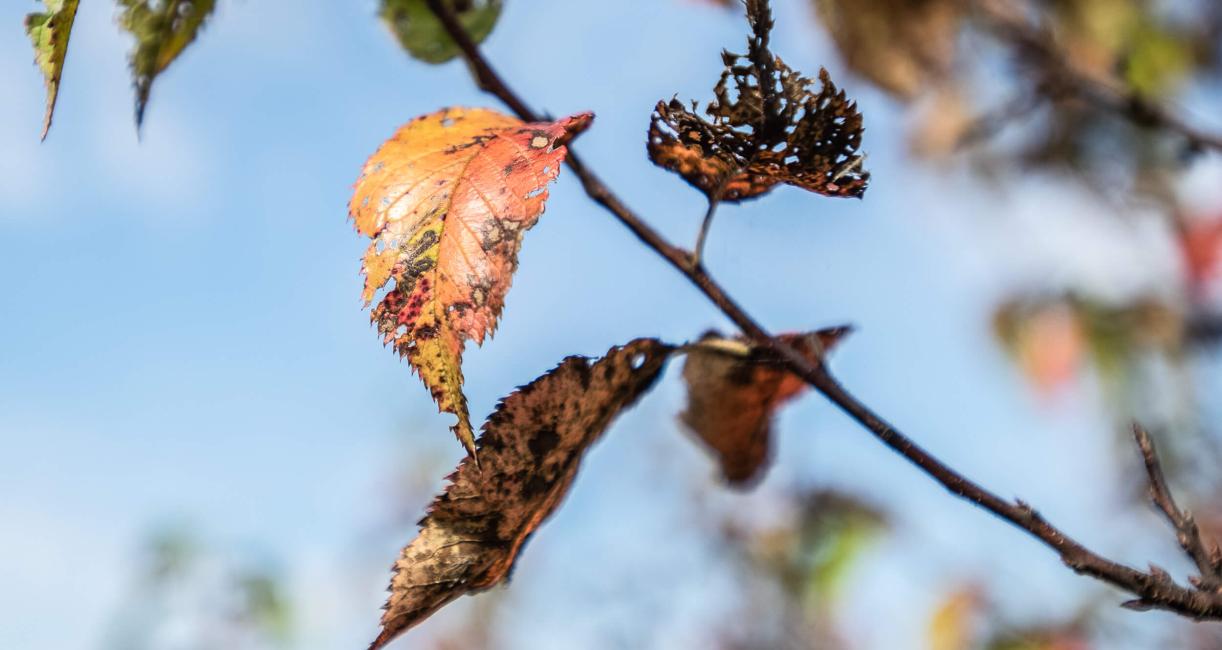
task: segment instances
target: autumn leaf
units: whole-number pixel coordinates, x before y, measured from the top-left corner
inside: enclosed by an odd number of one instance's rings
[[[846,65],[852,70],[892,94],[904,99],[913,99],[932,82],[936,82],[949,73],[955,58],[958,32],[963,9],[961,3],[950,0],[814,0],[818,15],[835,44]]]
[[[582,113],[549,123],[528,123],[487,109],[448,109],[415,119],[404,126],[369,159],[357,181],[349,210],[359,232],[374,239],[364,257],[365,286],[363,296],[367,306],[387,283],[394,281],[371,315],[384,340],[406,358],[430,390],[441,411],[453,413],[459,418],[453,430],[468,452],[474,453],[474,439],[464,394],[461,356],[467,339],[479,344],[494,331],[514,272],[524,231],[533,226],[544,209],[548,183],[556,178],[567,151],[565,143],[588,126],[593,114]]]
[[[136,95],[135,116],[137,128],[141,126],[154,79],[172,63],[196,37],[208,17],[215,8],[215,0],[118,0],[122,11],[119,17],[119,24],[136,38],[135,46],[129,57]]]
[[[771,423],[774,412],[806,388],[805,382],[785,369],[763,349],[749,347],[739,339],[725,339],[711,331],[689,350],[683,369],[683,376],[688,388],[688,406],[679,418],[718,458],[722,474],[728,483],[735,486],[749,486],[761,477],[771,455]],[[813,361],[817,361],[852,330],[848,327],[837,327],[806,334],[785,334],[777,338],[793,347]],[[725,350],[727,342],[739,352]]]
[[[753,32],[746,55],[723,52],[724,70],[715,88],[716,99],[706,107],[707,119],[697,114],[695,102],[690,109],[677,99],[658,103],[652,116],[648,142],[649,158],[656,164],[678,174],[706,195],[711,203],[739,201],[764,194],[778,184],[785,183],[827,196],[860,197],[865,191],[869,175],[862,168],[862,155],[858,153],[862,135],[862,119],[854,103],[835,87],[825,69],[820,71],[821,90],[816,94],[809,89],[813,82],[792,70],[768,49],[772,18],[766,0],[749,0],[746,5]]]
[[[382,0],[379,15],[396,37],[402,47],[414,58],[433,64],[444,63],[460,55],[461,51],[440,21],[427,5],[426,0]],[[475,43],[480,43],[490,34],[498,19],[502,8],[501,0],[447,0],[451,10]]]
[[[449,478],[451,484],[431,505],[417,537],[405,547],[393,568],[389,599],[382,618],[382,631],[370,648],[376,650],[461,595],[490,588],[507,576],[526,540],[564,499],[586,450],[602,435],[614,418],[653,385],[672,348],[653,339],[640,339],[610,350],[601,360],[569,356],[556,368],[503,399],[484,425],[479,441],[479,466],[468,456]]]
[[[1130,380],[1137,361],[1154,352],[1171,360],[1180,356],[1186,335],[1184,315],[1160,298],[1148,296],[1117,303],[1072,293],[1057,296],[1036,294],[1016,297],[1006,301],[997,308],[993,318],[994,331],[998,339],[1013,356],[1028,379],[1041,394],[1049,395],[1075,378],[1090,364],[1116,386]]]
[[[984,603],[983,595],[976,585],[965,585],[947,595],[938,605],[934,611],[928,624],[928,646],[933,650],[967,650],[979,646],[974,623],[980,617]]]
[[[1179,245],[1180,255],[1190,287],[1196,293],[1204,297],[1207,286],[1211,280],[1222,275],[1222,215],[1209,218],[1186,218],[1181,220],[1183,224],[1179,233]]]
[[[47,11],[28,14],[25,19],[25,29],[33,44],[35,52],[35,61],[45,78],[46,94],[46,104],[41,139],[45,140],[51,125],[72,28],[80,0],[42,0]]]

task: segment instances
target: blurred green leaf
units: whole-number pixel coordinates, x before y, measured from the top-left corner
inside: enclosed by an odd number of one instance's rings
[[[868,547],[888,527],[885,515],[866,503],[834,490],[826,489],[799,495],[799,517],[790,526],[760,531],[752,542],[756,556],[790,596],[814,603],[826,603],[834,599],[850,571]]]
[[[1173,89],[1191,68],[1193,54],[1191,50],[1193,43],[1168,32],[1155,25],[1144,24],[1137,29],[1130,44],[1130,52],[1125,62],[1124,77],[1130,88],[1138,94],[1150,97],[1158,97]]]
[[[885,529],[885,521],[882,516],[861,503],[846,501],[836,505],[844,509],[833,509],[819,515],[820,520],[816,525],[808,527],[805,537],[807,548],[806,574],[807,580],[807,595],[821,602],[831,601],[845,584],[846,578],[863,554]]]
[[[274,638],[283,641],[287,640],[292,636],[293,626],[291,607],[284,588],[278,576],[266,570],[252,570],[239,575],[236,580],[236,585],[242,596],[245,617],[256,627],[265,631]]]
[[[25,29],[33,44],[35,52],[35,61],[44,76],[47,96],[43,128],[40,137],[45,140],[51,124],[72,28],[80,0],[42,0],[47,11],[30,13],[25,17]]]
[[[146,571],[145,576],[151,583],[163,583],[187,573],[199,554],[199,544],[196,534],[181,524],[168,524],[152,532],[146,542]]]
[[[138,129],[141,125],[154,79],[172,63],[197,36],[204,23],[215,8],[215,0],[118,0],[122,11],[119,17],[119,24],[136,38],[136,45],[129,57],[136,94],[135,116]]]
[[[460,55],[461,51],[438,19],[431,11],[424,0],[382,0],[379,15],[395,35],[401,45],[412,57],[429,63],[438,64],[446,62]],[[452,10],[474,42],[480,43],[490,34],[501,12],[501,0],[446,0]]]

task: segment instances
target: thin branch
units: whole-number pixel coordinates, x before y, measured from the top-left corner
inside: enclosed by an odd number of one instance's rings
[[[1000,0],[970,0],[970,6],[994,31],[1037,65],[1046,77],[1046,94],[1052,96],[1058,92],[1067,92],[1087,102],[1119,115],[1140,126],[1159,128],[1179,134],[1195,149],[1211,149],[1222,152],[1222,135],[1206,132],[1162,105],[1139,93],[1129,90],[1124,83],[1112,77],[1102,77],[1079,68],[1059,46],[1047,31],[1031,24],[1016,3]]]
[[[1184,551],[1197,567],[1200,575],[1193,582],[1200,589],[1216,593],[1222,589],[1222,554],[1216,544],[1204,540],[1198,526],[1190,512],[1181,510],[1176,504],[1166,481],[1158,458],[1149,435],[1142,427],[1134,424],[1134,436],[1142,455],[1148,477],[1150,498],[1163,513],[1176,532],[1178,542]]]
[[[1075,572],[1093,577],[1138,596],[1138,600],[1127,603],[1132,607],[1165,609],[1197,619],[1222,619],[1222,594],[1186,588],[1175,583],[1165,572],[1152,566],[1147,574],[1095,554],[1052,525],[1025,502],[1004,500],[943,463],[869,408],[842,386],[822,362],[812,364],[792,347],[775,339],[713,280],[703,266],[691,264],[690,253],[671,244],[628,207],[570,151],[567,161],[590,197],[605,208],[645,244],[679,271],[749,337],[782,358],[789,370],[816,389],[885,444],[957,496],[971,502],[1036,537],[1059,555],[1063,562]],[[540,118],[498,76],[442,0],[426,0],[430,7],[462,50],[481,88],[497,97],[524,120],[536,121]]]

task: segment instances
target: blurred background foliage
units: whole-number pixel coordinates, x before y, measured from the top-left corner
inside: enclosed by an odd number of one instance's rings
[[[1135,417],[1162,436],[1170,471],[1207,528],[1222,534],[1222,434],[1217,417],[1222,386],[1209,368],[1218,361],[1222,327],[1222,179],[1187,185],[1182,179],[1206,152],[1204,146],[1147,114],[1143,102],[1155,102],[1189,123],[1222,130],[1219,115],[1191,115],[1181,107],[1202,100],[1215,107],[1222,66],[1222,4],[1212,0],[1033,0],[1011,3],[946,0],[809,0],[810,38],[830,41],[844,68],[862,82],[886,96],[906,118],[910,162],[949,175],[969,175],[985,186],[1004,186],[1034,175],[1080,184],[1123,225],[1148,240],[1151,256],[1172,250],[1175,273],[1164,283],[1134,291],[1058,277],[1036,278],[999,297],[986,323],[1032,393],[1050,408],[1082,383],[1098,382],[1117,432],[1117,465],[1133,465],[1126,429]],[[718,559],[734,569],[736,592],[734,608],[708,623],[719,648],[734,649],[856,648],[854,631],[838,613],[847,588],[892,543],[904,543],[914,533],[888,507],[830,487],[791,482],[763,487],[769,517],[713,495],[720,486],[691,477],[690,504]],[[275,561],[179,523],[149,533],[106,646],[113,649],[292,648],[306,633]],[[1080,650],[1125,646],[1132,622],[1101,591],[1054,621],[1012,615],[1004,605],[1005,580],[980,578],[928,586],[942,596],[928,616],[927,638],[913,643],[937,650]],[[513,605],[513,587],[481,596],[432,636],[408,637],[403,646],[445,649],[499,647],[504,609]],[[417,459],[388,481],[398,498],[384,513],[387,529],[399,531],[415,519],[446,468],[443,457]],[[442,61],[455,53],[444,44],[416,43],[435,27],[410,23],[424,3],[386,0],[379,9],[396,37]],[[1172,621],[1136,643],[1201,650],[1222,647],[1217,627]],[[488,34],[502,4],[491,2],[467,3],[480,38]],[[685,3],[690,12],[742,11],[737,0],[664,0]],[[1131,508],[1145,508],[1135,480]],[[877,612],[876,625],[887,625],[887,612]]]

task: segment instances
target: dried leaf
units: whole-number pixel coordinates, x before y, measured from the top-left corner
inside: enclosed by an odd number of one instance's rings
[[[814,0],[818,14],[848,67],[888,92],[905,99],[914,98],[931,81],[936,81],[949,72],[955,58],[956,38],[962,12],[961,3],[950,0]]]
[[[47,11],[28,14],[25,19],[25,29],[33,44],[35,52],[35,61],[45,78],[46,94],[46,106],[41,139],[45,140],[51,125],[69,42],[71,31],[80,0],[42,0]]]
[[[370,647],[376,650],[461,595],[490,588],[506,577],[526,540],[563,500],[587,449],[601,436],[613,419],[653,385],[672,348],[653,339],[639,339],[611,350],[597,362],[583,357],[568,357],[556,368],[505,398],[485,423],[479,441],[479,466],[469,457],[461,462],[446,491],[434,500],[416,538],[404,548],[393,568],[390,595],[382,621],[383,630]]]
[[[749,485],[762,476],[771,454],[771,423],[774,412],[807,387],[800,378],[785,370],[762,349],[752,349],[744,356],[737,356],[708,345],[695,347],[689,351],[682,371],[688,390],[688,406],[679,418],[718,458],[723,476],[733,486]],[[778,337],[805,355],[813,362],[819,359],[852,330],[848,327],[836,327],[808,334],[788,334]],[[704,343],[724,341],[718,334],[710,332],[701,339]]]
[[[412,57],[433,64],[444,63],[460,55],[461,51],[437,17],[429,8],[424,0],[382,0],[379,15],[395,35],[400,44]],[[474,42],[480,43],[490,34],[499,17],[502,5],[501,0],[448,0],[451,10]]]
[[[431,392],[440,410],[459,416],[453,432],[469,451],[474,454],[474,439],[462,386],[461,356],[466,339],[480,344],[495,329],[516,265],[523,232],[534,225],[544,208],[548,183],[556,177],[567,152],[565,143],[588,126],[593,116],[586,112],[550,123],[529,123],[486,109],[448,109],[415,119],[404,126],[370,158],[357,182],[349,210],[359,232],[374,239],[364,257],[366,305],[389,280],[394,282],[371,315],[383,339],[407,359]]]
[[[118,0],[123,10],[119,18],[120,25],[136,38],[135,47],[129,56],[136,96],[135,113],[137,128],[141,126],[154,79],[166,69],[195,39],[207,18],[215,8],[215,0]]]
[[[690,110],[677,99],[658,103],[652,116],[648,142],[648,153],[653,163],[677,173],[707,196],[711,202],[739,201],[764,194],[781,182],[828,196],[860,197],[865,191],[869,175],[861,168],[862,157],[858,152],[862,135],[862,119],[853,103],[832,82],[826,70],[820,70],[821,89],[817,95],[810,90],[813,81],[792,70],[767,48],[772,19],[766,0],[749,0],[746,5],[753,32],[746,55],[723,52],[725,68],[715,89],[716,99],[706,107],[707,119],[697,115],[695,102]]]

